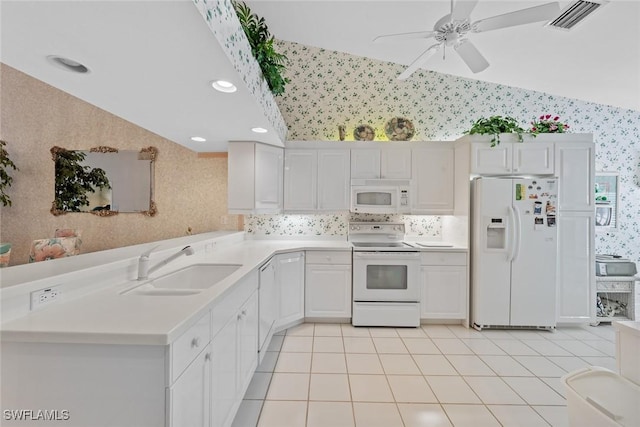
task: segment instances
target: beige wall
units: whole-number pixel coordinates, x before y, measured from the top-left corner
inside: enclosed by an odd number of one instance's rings
[[[13,203],[11,207],[0,207],[0,241],[12,243],[11,265],[27,263],[30,245],[33,239],[53,237],[56,228],[74,228],[82,230],[82,253],[90,252],[142,243],[186,235],[189,227],[196,233],[225,229],[238,229],[238,216],[227,215],[227,157],[198,156],[198,154],[7,66],[0,63],[0,93],[1,97],[0,138],[8,142],[7,149],[11,158],[20,170],[11,172],[14,179],[12,187],[7,191]],[[99,217],[85,213],[72,213],[55,217],[49,212],[54,195],[54,164],[49,151],[52,146],[59,146],[69,149],[88,149],[101,144],[119,149],[136,150],[150,146],[156,147],[159,151],[155,172],[155,199],[159,213],[153,217],[132,213],[124,213],[111,217]]]

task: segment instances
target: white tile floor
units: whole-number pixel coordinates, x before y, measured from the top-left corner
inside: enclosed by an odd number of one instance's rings
[[[294,327],[274,337],[263,362],[256,372],[232,427],[325,427],[518,426],[568,426],[566,402],[560,376],[585,366],[596,365],[615,370],[615,335],[613,327],[607,324],[591,327],[559,328],[556,332],[491,330],[481,332],[455,325],[425,325],[420,328],[357,328],[347,324],[306,324]]]

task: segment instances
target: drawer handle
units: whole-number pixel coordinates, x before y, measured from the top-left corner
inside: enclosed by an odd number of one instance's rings
[[[196,337],[192,339],[191,343],[191,347],[194,348],[198,348],[200,344],[200,339],[197,337]]]

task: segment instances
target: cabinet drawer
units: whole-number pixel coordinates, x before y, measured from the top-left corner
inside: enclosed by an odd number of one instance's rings
[[[421,252],[421,265],[467,265],[467,257],[466,253],[440,252]]]
[[[210,315],[208,311],[196,324],[191,327],[176,340],[171,345],[171,382],[173,383],[181,374],[184,370],[208,344],[210,340]]]
[[[351,251],[307,251],[306,256],[306,260],[307,264],[345,264],[350,265],[352,261],[352,255]]]

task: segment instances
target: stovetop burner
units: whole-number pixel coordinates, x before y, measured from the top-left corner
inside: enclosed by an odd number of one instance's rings
[[[352,242],[353,246],[356,247],[369,247],[367,248],[376,247],[389,248],[408,247],[412,247],[402,242],[394,242],[390,243],[384,242]]]
[[[404,238],[405,228],[403,223],[367,222],[350,222],[348,239],[353,245],[355,251],[380,251],[378,252],[416,251],[416,248],[403,242]]]

